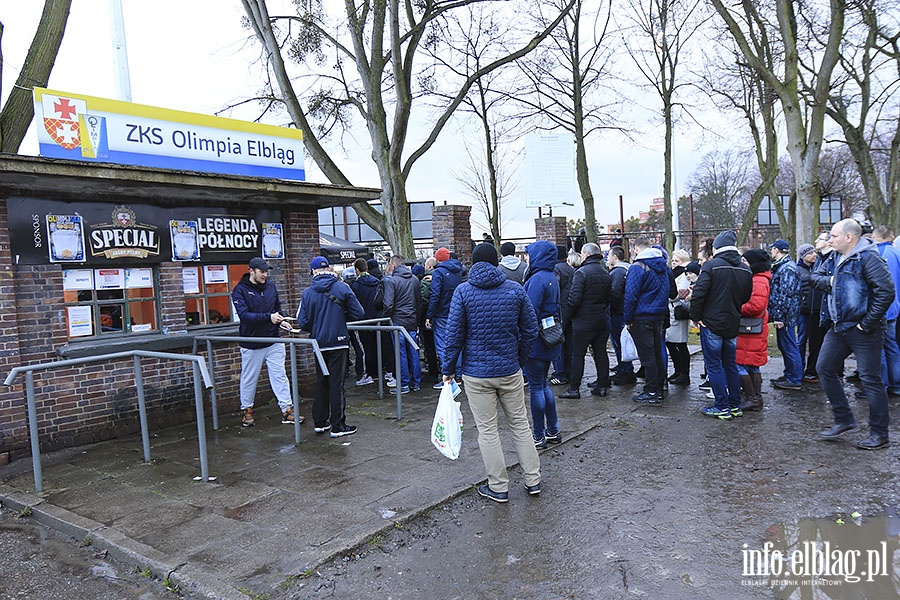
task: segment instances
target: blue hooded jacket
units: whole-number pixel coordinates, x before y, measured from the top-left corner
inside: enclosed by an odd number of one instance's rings
[[[897,290],[900,285],[900,250],[894,247],[891,242],[883,242],[877,244],[879,253],[886,262],[895,286],[895,297],[885,315],[886,320],[890,321],[897,319],[900,314],[900,294],[896,293]]]
[[[535,311],[539,329],[541,319],[552,316],[560,319],[559,309],[560,293],[559,283],[554,272],[557,260],[557,250],[555,245],[548,241],[540,240],[531,244],[526,248],[529,255],[529,274],[524,285],[525,291]],[[539,335],[529,354],[529,358],[548,361],[552,359],[553,350],[549,348],[544,344]]]
[[[314,277],[310,286],[303,291],[297,316],[299,329],[310,332],[310,337],[316,339],[322,351],[344,348],[349,348],[349,336],[346,322],[362,320],[365,313],[357,298],[349,286],[330,273],[322,273]]]
[[[449,259],[438,264],[432,274],[428,308],[426,314],[426,319],[446,318],[449,314],[451,301],[455,290],[462,282],[462,264],[456,259]]]
[[[232,301],[240,321],[239,333],[241,337],[268,337],[275,338],[280,336],[280,327],[271,321],[271,314],[281,311],[281,306],[277,290],[273,283],[267,281],[262,285],[251,283],[249,273],[245,273],[232,292]],[[257,349],[267,347],[273,344],[269,343],[240,342],[240,346],[249,349]]]
[[[491,378],[508,376],[516,373],[524,363],[538,334],[538,325],[534,310],[522,286],[509,280],[497,267],[485,262],[477,262],[470,269],[467,282],[459,285],[453,295],[447,322],[447,342],[443,355],[439,357],[444,375],[455,374],[458,356],[462,353],[462,370],[464,375],[479,378]]]
[[[655,248],[648,248],[641,251],[635,258],[634,262],[629,269],[625,281],[625,297],[623,315],[625,324],[631,324],[637,320],[664,321],[668,315],[670,287],[670,279],[666,262],[660,250]]]
[[[382,316],[382,311],[376,310],[375,305],[375,300],[380,282],[376,277],[368,273],[364,273],[351,284],[351,288],[364,310],[364,316],[360,319],[373,319]]]

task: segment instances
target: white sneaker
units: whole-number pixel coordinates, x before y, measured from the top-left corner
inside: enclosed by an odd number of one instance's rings
[[[712,391],[708,391],[706,394],[706,397],[710,399],[715,399],[715,395]]]
[[[361,379],[356,382],[357,387],[358,386],[362,386],[367,385],[374,383],[374,381],[370,376],[366,375],[364,375]]]
[[[397,383],[396,379],[389,379],[391,380],[387,380],[387,387],[391,388],[395,388],[397,387]]]

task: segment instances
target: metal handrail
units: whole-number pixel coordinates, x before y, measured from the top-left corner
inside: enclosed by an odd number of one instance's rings
[[[221,336],[213,335],[196,335],[194,339],[192,352],[196,354],[198,347],[198,341],[206,341],[208,367],[210,373],[215,373],[213,342],[248,342],[273,344],[278,343],[286,343],[290,345],[291,370],[291,385],[292,403],[295,416],[294,423],[295,444],[300,444],[301,440],[299,417],[299,397],[296,355],[296,345],[301,344],[310,346],[324,375],[328,376],[329,372],[317,341],[313,338],[263,337]],[[214,431],[219,429],[217,402],[217,394],[214,378],[211,390],[211,402]]]
[[[25,373],[26,381],[26,393],[31,449],[36,492],[43,492],[42,474],[33,373],[37,371],[73,366],[93,362],[114,360],[121,358],[133,358],[134,364],[135,384],[137,389],[144,458],[144,462],[150,462],[150,449],[146,407],[140,361],[141,357],[148,358],[183,360],[193,362],[193,373],[202,481],[208,482],[209,478],[203,408],[203,387],[200,382],[201,377],[205,388],[211,388],[213,384],[201,356],[134,350],[79,358],[14,367],[4,381],[4,385],[11,386],[20,373]]]
[[[401,361],[400,354],[399,337],[401,333],[411,345],[414,351],[418,352],[419,346],[412,338],[404,327],[393,324],[392,320],[387,317],[377,318],[346,323],[349,331],[377,331],[376,350],[378,373],[378,381],[379,397],[384,398],[383,381],[380,375],[383,367],[383,361],[381,343],[381,331],[391,332],[394,343],[395,367],[399,366]],[[395,388],[398,422],[402,417],[402,386],[398,383]],[[390,325],[376,325],[371,323],[382,323],[386,321]],[[399,380],[400,372],[394,374]]]

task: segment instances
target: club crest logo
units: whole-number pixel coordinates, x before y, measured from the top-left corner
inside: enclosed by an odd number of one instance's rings
[[[60,146],[68,150],[79,147],[81,143],[80,137],[79,114],[78,102],[62,97],[56,97],[47,103],[50,111],[44,110],[44,128],[53,140]]]
[[[113,223],[123,228],[132,226],[136,221],[136,215],[131,209],[124,206],[119,206],[113,211],[112,216]]]

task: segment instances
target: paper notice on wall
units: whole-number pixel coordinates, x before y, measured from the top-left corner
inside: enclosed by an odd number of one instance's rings
[[[228,279],[228,273],[226,265],[208,265],[204,267],[204,280],[206,284],[218,284],[227,283]]]
[[[127,289],[153,288],[153,284],[152,269],[148,268],[136,268],[132,269],[125,269],[125,285]]]
[[[124,289],[125,285],[125,269],[95,269],[95,282],[97,290],[110,289]]]
[[[200,294],[199,279],[199,270],[195,267],[183,268],[183,292],[186,294]]]
[[[69,337],[77,337],[93,335],[92,311],[92,306],[72,306],[67,307],[68,315],[68,331]]]
[[[93,290],[93,271],[89,269],[69,269],[63,271],[64,285],[64,290],[68,291],[81,290]]]

